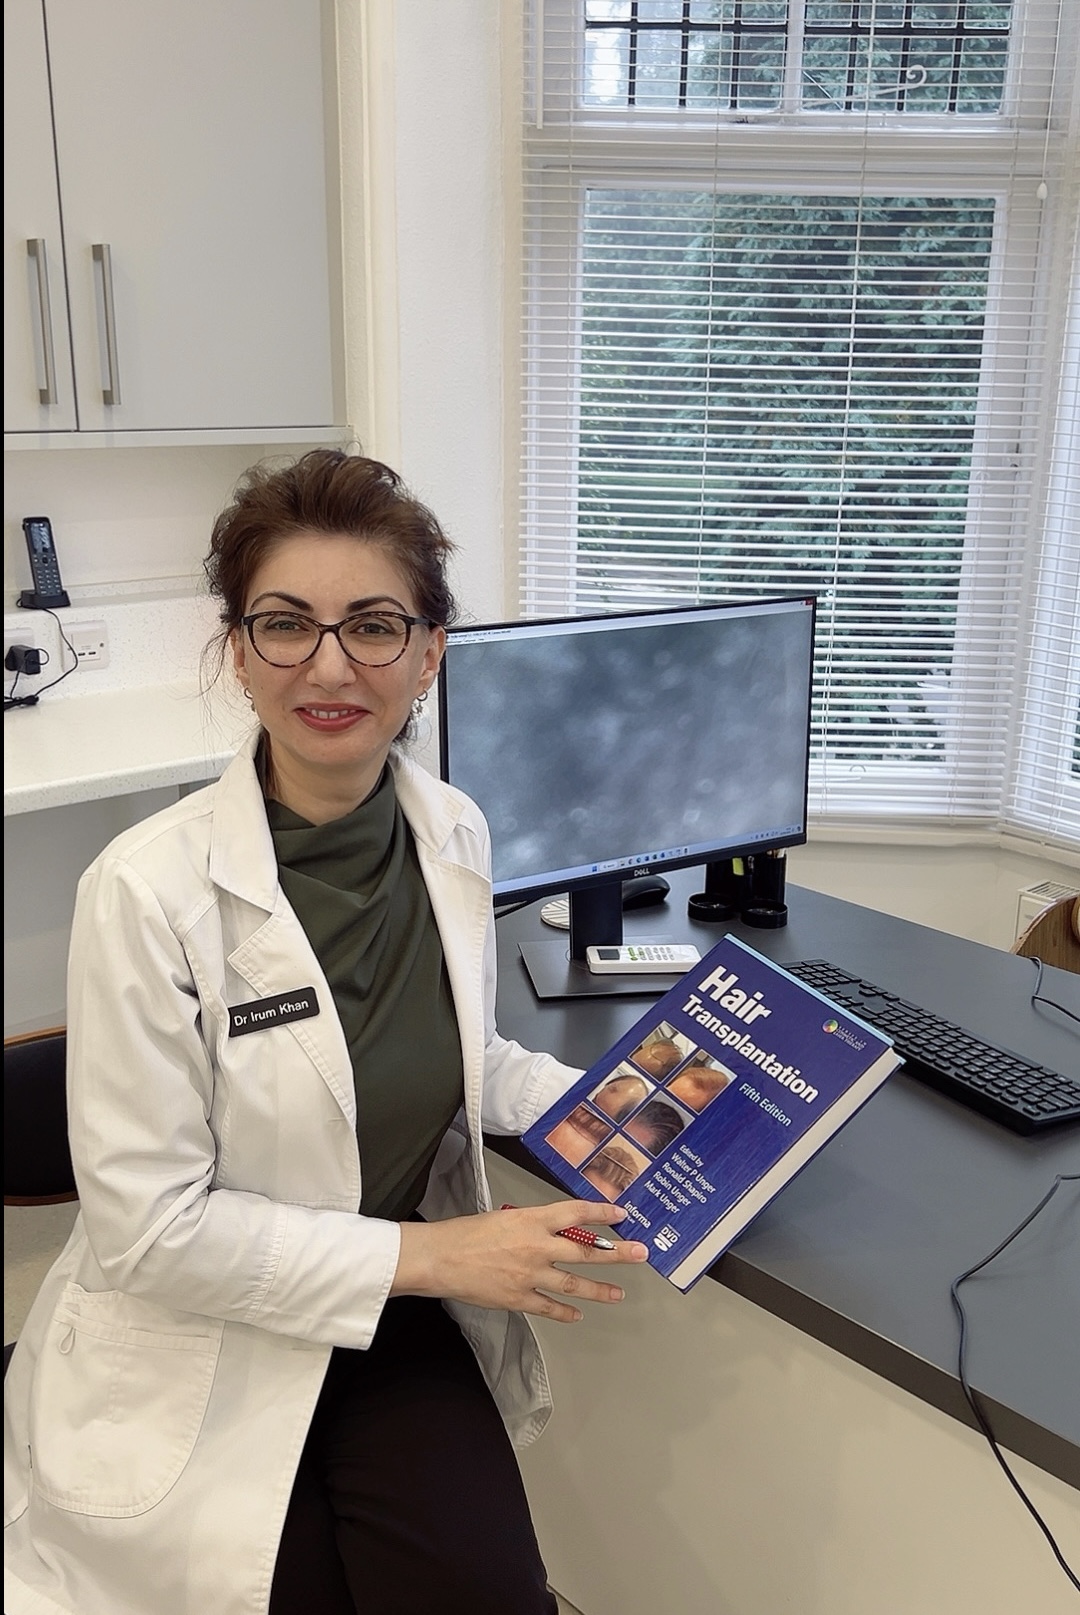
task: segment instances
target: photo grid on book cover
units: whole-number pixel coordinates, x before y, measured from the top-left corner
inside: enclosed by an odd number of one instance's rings
[[[621,1197],[636,1179],[653,1167],[655,1159],[666,1154],[679,1135],[735,1082],[735,1073],[664,1019],[646,1033],[637,1047],[546,1135],[546,1142],[566,1162],[577,1169],[603,1197],[613,1202]]]

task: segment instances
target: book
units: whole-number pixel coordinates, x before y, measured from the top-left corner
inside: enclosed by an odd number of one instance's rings
[[[727,936],[686,973],[522,1136],[525,1146],[573,1196],[595,1201],[598,1195],[628,1210],[616,1232],[647,1244],[650,1264],[680,1290],[688,1290],[751,1222],[872,1096],[901,1062],[889,1038],[734,937]]]

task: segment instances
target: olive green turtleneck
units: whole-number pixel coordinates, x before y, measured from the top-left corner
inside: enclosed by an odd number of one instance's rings
[[[362,1214],[400,1220],[410,1216],[421,1201],[434,1155],[464,1096],[460,1040],[442,948],[412,835],[396,798],[392,772],[387,766],[375,790],[351,814],[315,827],[277,801],[266,801],[283,889],[306,932],[330,986],[345,1033],[353,1066],[362,1172]]]

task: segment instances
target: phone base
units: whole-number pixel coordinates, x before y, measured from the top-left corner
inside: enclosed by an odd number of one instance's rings
[[[19,594],[16,601],[17,607],[24,609],[51,610],[70,606],[70,600],[67,591],[62,591],[54,595],[42,595],[33,590],[22,590]]]

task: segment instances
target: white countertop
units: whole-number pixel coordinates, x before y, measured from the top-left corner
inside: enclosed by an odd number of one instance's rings
[[[217,777],[253,723],[250,710],[242,701],[217,687],[208,695],[191,682],[108,690],[61,700],[43,700],[37,705],[4,713],[5,746],[4,816],[67,804],[129,794],[159,787],[200,782]]]

